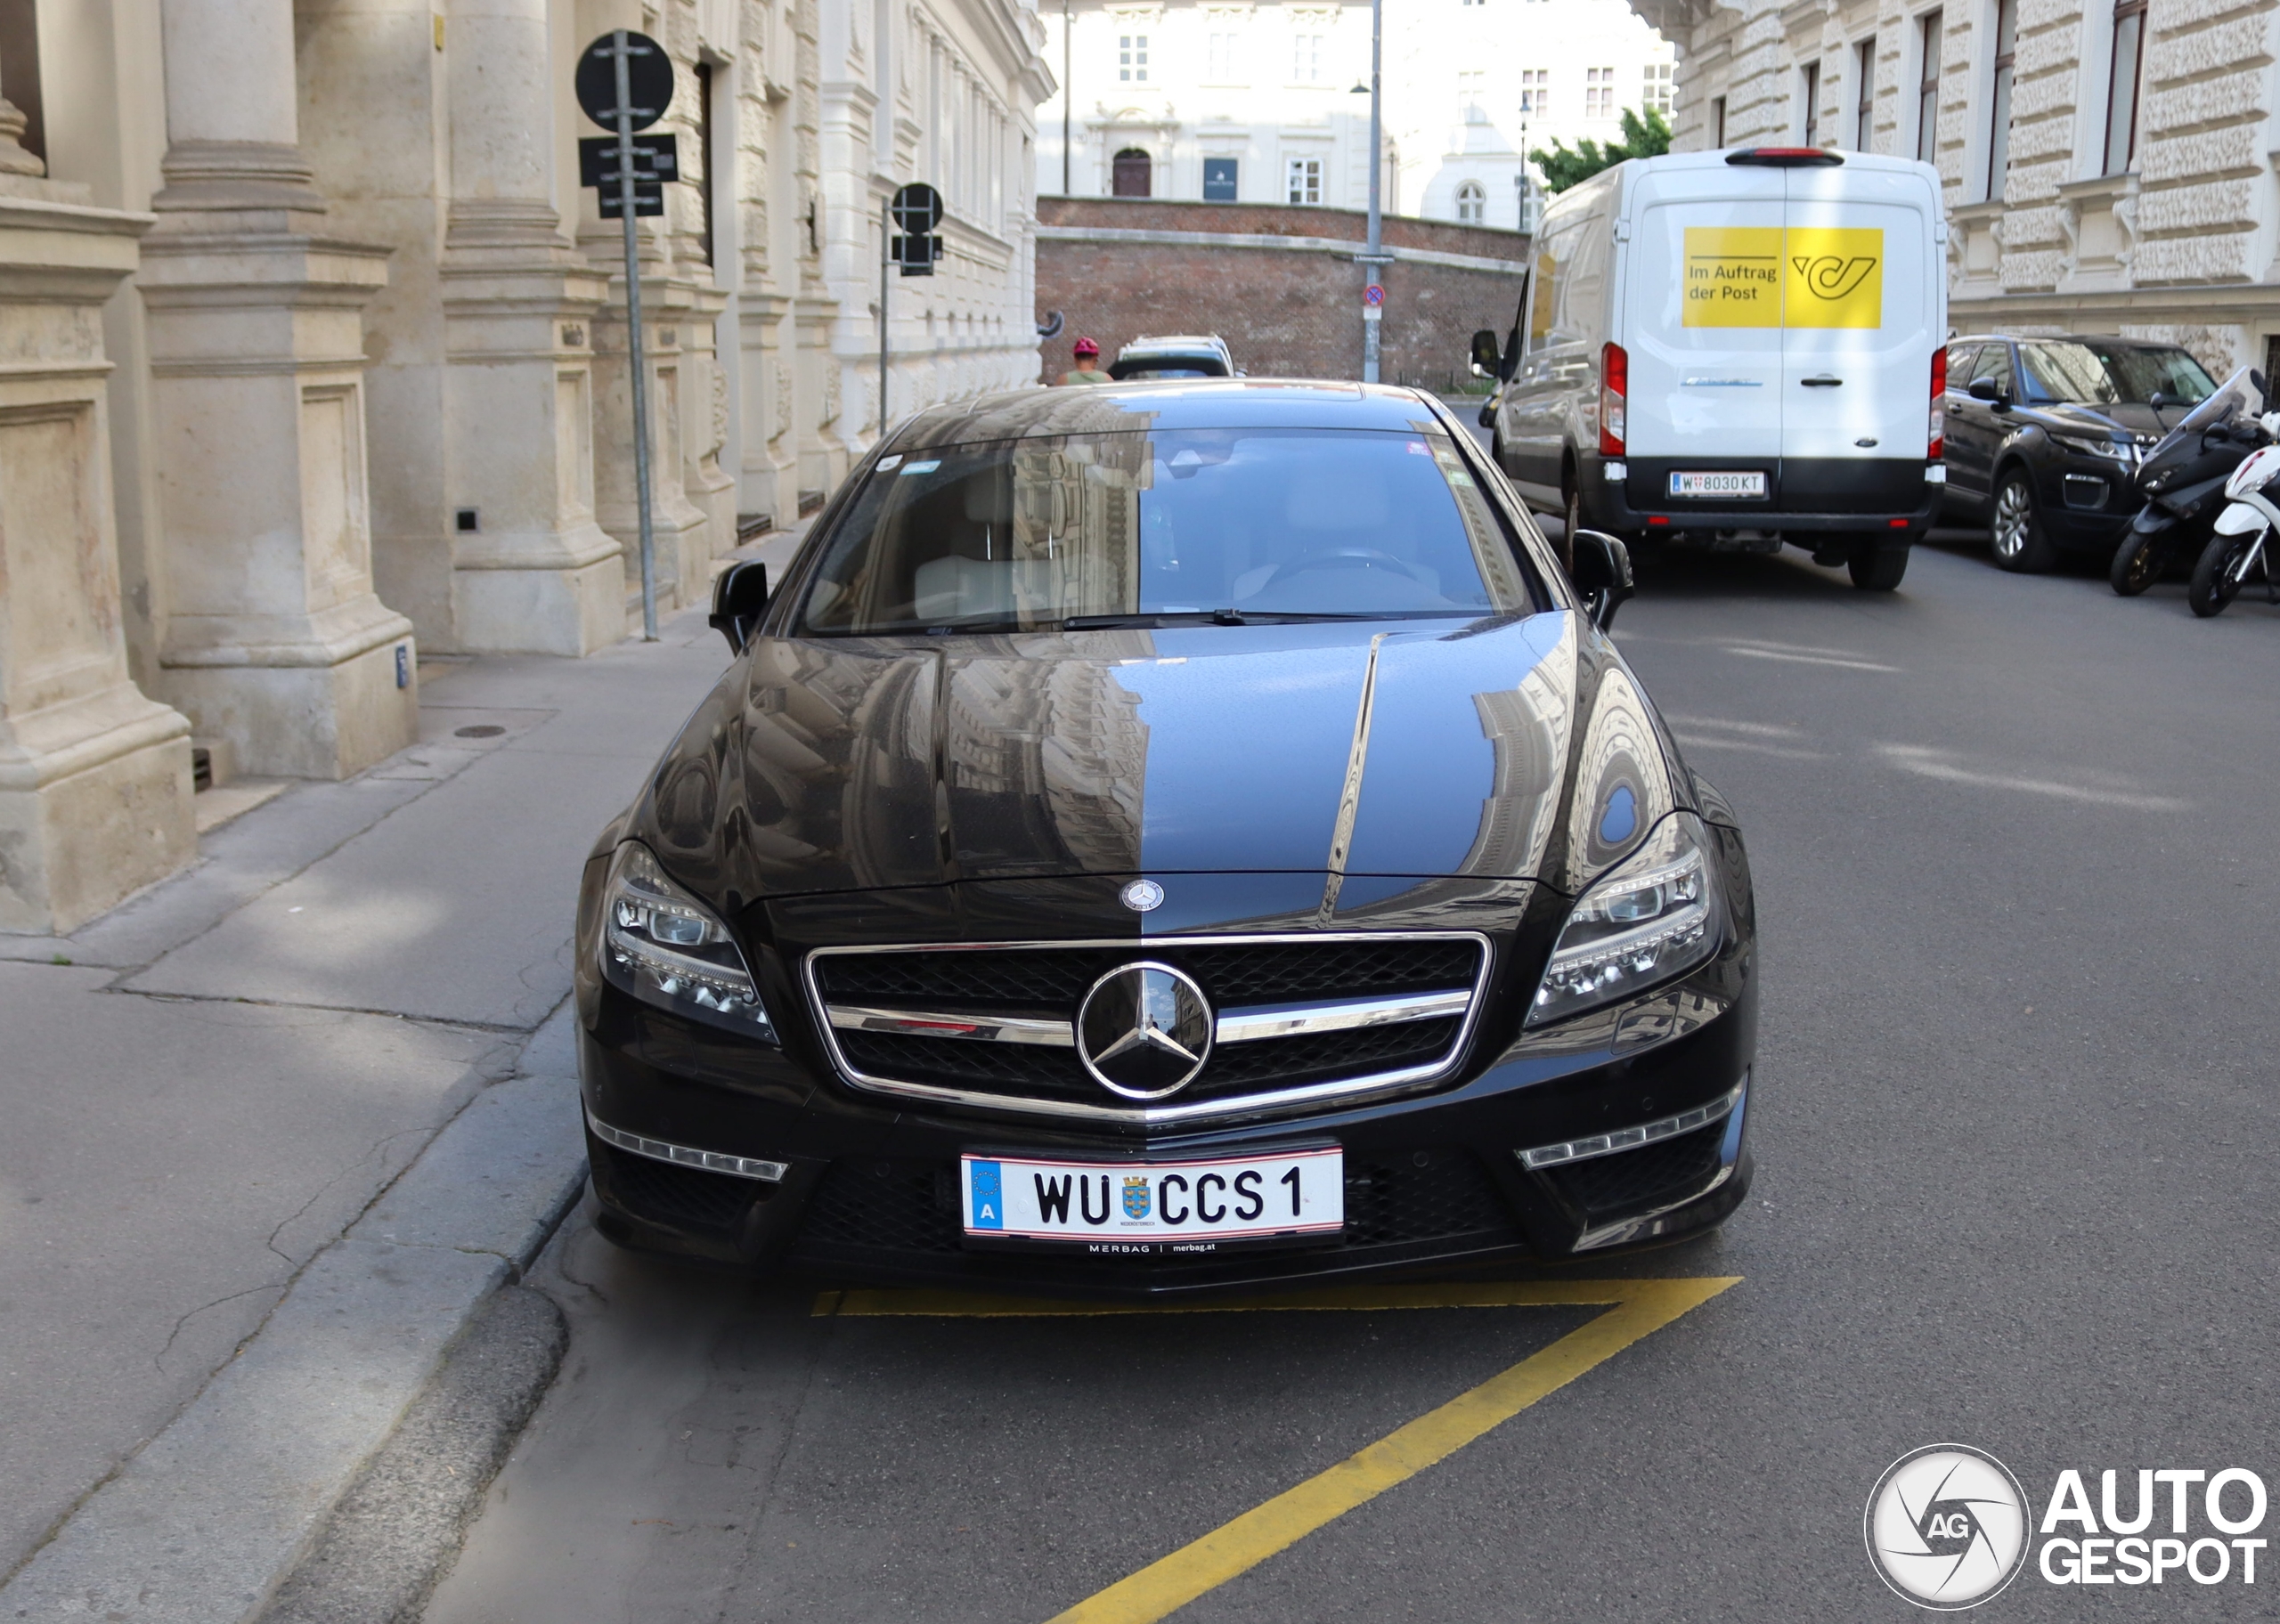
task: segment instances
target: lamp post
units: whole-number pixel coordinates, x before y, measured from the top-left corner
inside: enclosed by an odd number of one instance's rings
[[[1381,82],[1382,0],[1372,0],[1372,29],[1371,77],[1366,89],[1370,97],[1369,176],[1366,246],[1364,254],[1356,257],[1365,265],[1367,280],[1363,314],[1364,334],[1363,382],[1380,382],[1381,294],[1381,266],[1390,259],[1382,250],[1381,189],[1382,171]]]

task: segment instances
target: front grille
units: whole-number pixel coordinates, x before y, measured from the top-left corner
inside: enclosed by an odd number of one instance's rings
[[[850,1159],[834,1163],[820,1181],[791,1247],[792,1260],[816,1267],[884,1254],[940,1255],[964,1250],[955,1165]],[[1346,1227],[1332,1246],[1352,1248],[1442,1242],[1470,1247],[1517,1244],[1523,1238],[1488,1172],[1469,1152],[1443,1151],[1348,1162],[1345,1173]]]
[[[1636,1149],[1554,1166],[1543,1173],[1562,1195],[1594,1222],[1641,1212],[1684,1196],[1711,1176],[1720,1165],[1722,1143],[1728,1125],[1722,1120],[1689,1133]]]
[[[753,1180],[676,1165],[612,1149],[589,1137],[589,1152],[601,1195],[632,1215],[674,1229],[722,1231],[735,1230],[763,1190]]]
[[[1463,1040],[1486,970],[1486,945],[1477,936],[1386,936],[1233,940],[1212,938],[944,950],[821,951],[809,961],[817,1010],[853,1081],[886,1090],[953,1091],[973,1102],[1035,1107],[1052,1114],[1165,1119],[1230,1106],[1253,1095],[1300,1087],[1421,1078],[1448,1068]],[[1110,970],[1144,960],[1168,964],[1193,978],[1217,1013],[1431,995],[1452,995],[1457,1005],[1377,1025],[1216,1043],[1201,1074],[1152,1110],[1103,1089],[1068,1045],[980,1039],[832,1025],[830,1010],[896,1011],[941,1018],[1010,1018],[1072,1026],[1085,995]]]

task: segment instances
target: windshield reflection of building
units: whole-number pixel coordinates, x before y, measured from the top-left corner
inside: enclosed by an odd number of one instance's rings
[[[1134,872],[1138,866],[1149,727],[1138,716],[1139,697],[1115,680],[1115,662],[1155,657],[1153,636],[1144,629],[978,638],[979,647],[953,660],[948,673],[942,731],[945,785],[960,868],[998,874]]]

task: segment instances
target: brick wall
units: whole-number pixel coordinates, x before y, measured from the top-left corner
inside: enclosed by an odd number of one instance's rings
[[[1121,345],[1144,334],[1216,332],[1229,343],[1238,366],[1254,377],[1359,378],[1365,268],[1353,261],[1366,237],[1366,216],[1359,211],[1288,206],[1047,197],[1038,199],[1037,305],[1040,316],[1059,309],[1067,321],[1062,333],[1040,345],[1040,378],[1050,384],[1072,366],[1070,345],[1079,334],[1095,338],[1109,361]],[[1507,329],[1517,309],[1528,239],[1515,232],[1388,216],[1381,235],[1388,248],[1458,256],[1509,269],[1472,268],[1411,258],[1385,266],[1380,375],[1385,380],[1446,389],[1466,376],[1470,335],[1478,328]],[[1209,240],[1215,237],[1291,239],[1291,247],[1256,247]],[[1325,241],[1353,245],[1331,249],[1307,245]],[[1139,241],[1110,233],[1147,232]]]

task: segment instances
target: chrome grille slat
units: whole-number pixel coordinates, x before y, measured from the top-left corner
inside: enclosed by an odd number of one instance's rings
[[[1220,1011],[1213,1041],[1220,1045],[1372,1027],[1462,1015],[1471,1001],[1470,990],[1356,1000],[1328,1000]],[[834,1003],[825,1006],[832,1027],[840,1030],[866,1031],[932,1039],[1008,1043],[1065,1048],[1074,1047],[1073,1029],[1068,1021],[988,1014],[876,1008]]]
[[[1453,1071],[1475,1024],[1492,961],[1487,938],[1474,932],[1329,932],[998,944],[889,944],[813,949],[802,964],[808,996],[837,1070],[855,1088],[1007,1114],[1147,1125],[1271,1111],[1426,1085]],[[1183,1093],[1156,1103],[1118,1102],[1085,1074],[1074,1050],[1072,993],[1118,964],[1146,959],[1175,962],[1196,977],[1217,1004],[1213,1050],[1202,1073]]]

